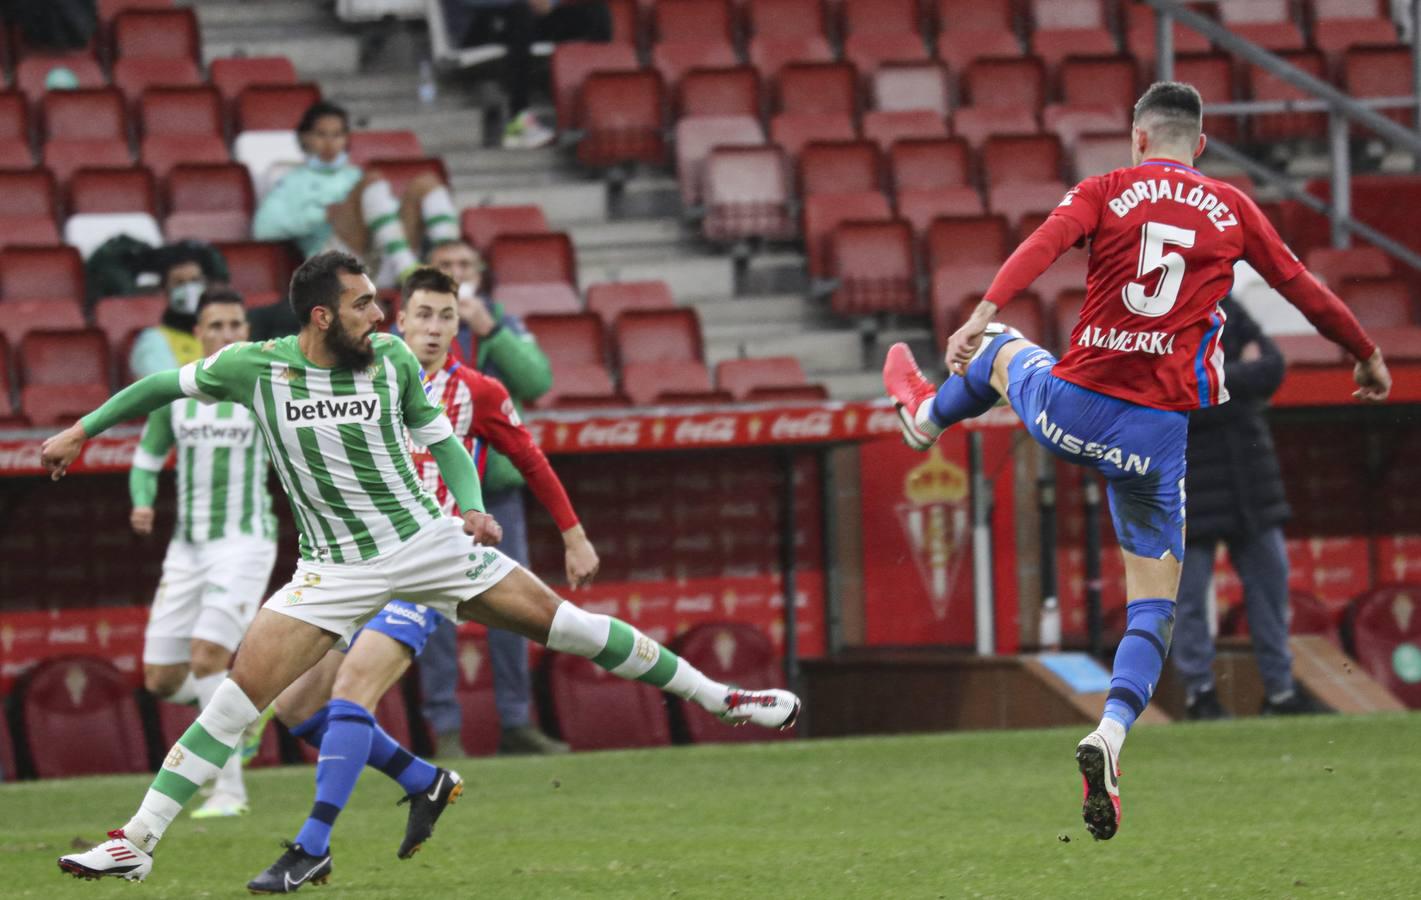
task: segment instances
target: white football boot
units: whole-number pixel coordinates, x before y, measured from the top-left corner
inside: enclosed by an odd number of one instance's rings
[[[1119,790],[1119,772],[1118,761],[1105,738],[1098,732],[1092,732],[1077,745],[1075,756],[1083,779],[1084,793],[1082,815],[1088,831],[1098,840],[1109,840],[1116,834],[1121,820],[1121,804]]]
[[[61,856],[57,862],[61,870],[76,877],[88,880],[96,880],[102,877],[117,877],[136,882],[142,882],[152,870],[153,860],[152,856],[127,839],[122,828],[108,832],[108,839],[88,851]]]
[[[785,729],[793,726],[802,705],[797,695],[785,690],[773,689],[755,691],[732,689],[725,698],[726,710],[718,715],[722,720],[734,725],[749,723],[772,729]]]

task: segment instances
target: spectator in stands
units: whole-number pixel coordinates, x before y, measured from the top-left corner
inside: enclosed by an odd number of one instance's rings
[[[89,45],[98,28],[98,13],[96,0],[49,0],[45,2],[22,2],[11,0],[0,5],[0,13],[7,27],[12,25],[23,38],[24,46],[30,49],[54,53],[83,50]]]
[[[296,131],[306,157],[305,164],[289,171],[262,200],[253,219],[253,236],[258,240],[294,240],[308,257],[326,249],[346,249],[364,258],[379,258],[376,282],[381,287],[397,286],[400,274],[416,265],[425,240],[432,246],[458,238],[458,226],[449,190],[433,175],[416,176],[397,199],[390,183],[376,170],[364,170],[348,161],[349,119],[344,108],[326,101],[318,101],[305,111]]]
[[[1216,546],[1222,541],[1243,584],[1247,618],[1266,694],[1262,714],[1285,714],[1327,711],[1294,683],[1289,645],[1289,564],[1281,525],[1290,515],[1272,436],[1262,411],[1283,380],[1285,363],[1276,345],[1237,302],[1227,297],[1221,305],[1229,323],[1221,338],[1230,402],[1190,412],[1186,482],[1187,542],[1179,588],[1171,658],[1186,687],[1187,715],[1193,719],[1219,719],[1228,715],[1219,700],[1213,678],[1214,643],[1209,622],[1207,597],[1212,580]]]
[[[555,0],[443,0],[450,33],[461,47],[501,43],[506,49],[502,73],[504,90],[511,113],[502,138],[504,148],[525,148],[545,146],[555,140],[556,132],[539,122],[530,107],[530,85],[532,73],[532,45],[538,42],[588,41],[607,42],[613,37],[610,9],[603,0],[583,0],[579,2],[559,2]]]
[[[215,248],[205,242],[185,241],[154,250],[149,269],[161,272],[161,286],[169,301],[159,323],[140,332],[131,350],[129,368],[135,378],[180,367],[201,357],[201,344],[194,335],[198,302],[208,284],[225,277],[225,266]]]
[[[461,362],[503,382],[517,408],[540,397],[552,387],[550,362],[521,320],[494,304],[480,291],[482,263],[475,249],[462,241],[441,245],[431,253],[429,263],[454,278],[460,285],[459,300],[460,330],[450,352]],[[505,754],[566,752],[568,746],[547,736],[533,725],[529,716],[531,688],[526,639],[512,632],[490,628],[488,637],[501,735],[498,752]],[[447,622],[432,636],[420,661],[425,715],[439,737],[439,756],[460,755],[461,709],[454,694],[459,670],[454,626]],[[528,560],[527,533],[523,493],[524,479],[508,458],[490,449],[482,486],[486,510],[503,526],[504,536],[499,548],[515,560]]]

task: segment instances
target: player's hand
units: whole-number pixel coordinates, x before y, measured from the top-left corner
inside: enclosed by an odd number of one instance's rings
[[[583,527],[579,524],[563,532],[566,574],[569,585],[575,589],[590,584],[600,568],[600,560],[590,541],[586,537]]]
[[[492,515],[475,511],[466,511],[461,514],[464,521],[464,531],[473,538],[476,543],[487,546],[497,545],[501,540],[503,535],[502,528]]]
[[[1357,362],[1354,368],[1354,379],[1360,388],[1352,394],[1358,401],[1378,403],[1385,401],[1392,387],[1392,379],[1382,356],[1381,350],[1377,349],[1367,360]]]
[[[960,376],[964,376],[968,365],[980,345],[985,328],[990,322],[990,317],[981,317],[975,312],[949,339],[945,356],[945,362],[949,371]]]
[[[130,516],[130,523],[134,532],[139,535],[146,536],[152,533],[155,515],[153,507],[134,507]]]
[[[65,475],[69,467],[78,456],[87,437],[80,423],[76,422],[67,429],[45,440],[41,450],[41,461],[53,481],[57,481]]]
[[[458,301],[458,309],[460,318],[465,322],[473,333],[481,337],[485,337],[493,331],[497,325],[488,305],[483,298],[477,295],[471,295],[466,297],[461,294]]]

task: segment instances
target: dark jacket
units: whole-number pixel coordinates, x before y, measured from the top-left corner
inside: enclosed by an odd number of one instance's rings
[[[1222,342],[1225,358],[1225,384],[1231,400],[1218,406],[1190,412],[1187,459],[1186,502],[1188,541],[1212,541],[1249,536],[1283,523],[1290,515],[1271,432],[1263,414],[1269,399],[1282,382],[1286,363],[1276,345],[1238,303],[1228,297],[1221,305],[1227,317]],[[1242,361],[1243,351],[1249,344],[1256,344],[1261,354],[1257,360]]]

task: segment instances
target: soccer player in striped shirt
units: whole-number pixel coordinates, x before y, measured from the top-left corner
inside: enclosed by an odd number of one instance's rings
[[[651,683],[733,722],[780,728],[791,726],[799,711],[799,698],[784,690],[746,691],[718,684],[626,623],[578,609],[490,545],[501,537],[497,523],[484,513],[474,462],[440,409],[424,393],[418,361],[402,340],[378,331],[383,315],[375,301],[375,287],[359,260],[332,250],[307,259],[291,278],[290,301],[302,328],[297,335],[265,342],[228,345],[200,362],[139,380],[42,446],[42,461],[53,478],[63,477],[88,438],[181,398],[242,403],[252,411],[291,504],[300,535],[300,559],[292,579],[263,605],[249,629],[231,673],[167,757],[135,815],[94,849],[60,857],[60,869],[81,878],[116,877],[142,881],[152,869],[152,851],[191,796],[226,763],[243,731],[282,691],[396,597],[457,617],[514,630],[555,650],[588,657],[614,674]],[[404,430],[429,449],[461,511],[463,521],[442,514],[436,501],[420,484],[404,441]]]
[[[435,609],[397,599],[390,603],[353,638],[348,653],[333,651],[276,699],[276,715],[296,736],[318,748],[315,801],[307,820],[281,857],[248,884],[249,890],[265,893],[289,893],[307,882],[324,882],[331,874],[330,834],[367,764],[396,780],[405,792],[409,813],[405,835],[396,856],[408,860],[427,840],[444,809],[463,792],[459,773],[436,767],[400,746],[372,717],[377,705],[421,653],[444,619]],[[470,452],[482,478],[490,447],[512,460],[563,535],[567,581],[573,590],[592,581],[600,564],[560,480],[526,428],[520,422],[504,385],[451,357],[450,347],[458,328],[457,283],[436,268],[420,268],[405,278],[399,321],[400,332],[426,373],[425,388],[431,398],[440,400],[458,438]],[[427,448],[415,446],[413,459],[424,485],[437,498],[444,513],[458,515],[457,505]],[[329,728],[333,719],[343,723],[334,735]]]
[[[1391,379],[1380,351],[1342,302],[1307,273],[1248,195],[1195,169],[1194,160],[1203,152],[1202,101],[1194,86],[1163,81],[1150,87],[1135,105],[1131,144],[1133,166],[1083,180],[1005,262],[977,309],[949,340],[945,359],[951,374],[939,389],[922,376],[905,344],[891,347],[884,368],[885,388],[897,403],[905,442],[924,451],[951,425],[1008,400],[1033,438],[1055,455],[1103,474],[1126,572],[1127,619],[1100,725],[1076,746],[1075,759],[1084,782],[1083,819],[1095,839],[1111,839],[1120,825],[1118,758],[1128,730],[1148,704],[1169,649],[1184,548],[1187,411],[1227,402],[1220,337],[1225,318],[1218,304],[1230,292],[1236,262],[1245,260],[1325,336],[1354,355],[1355,399],[1380,403],[1390,391]],[[1090,241],[1086,302],[1061,360],[991,318],[1070,247]]]
[[[131,525],[139,535],[152,534],[159,473],[172,449],[177,448],[177,521],[145,632],[143,658],[145,687],[160,698],[205,708],[225,677],[232,655],[261,603],[276,556],[276,531],[267,484],[268,453],[248,409],[232,401],[208,404],[182,398],[151,412],[130,470]],[[195,331],[206,356],[247,337],[247,324],[241,296],[227,289],[208,289],[197,302]],[[218,773],[211,796],[192,814],[194,818],[236,816],[249,811],[239,758],[234,755]]]

